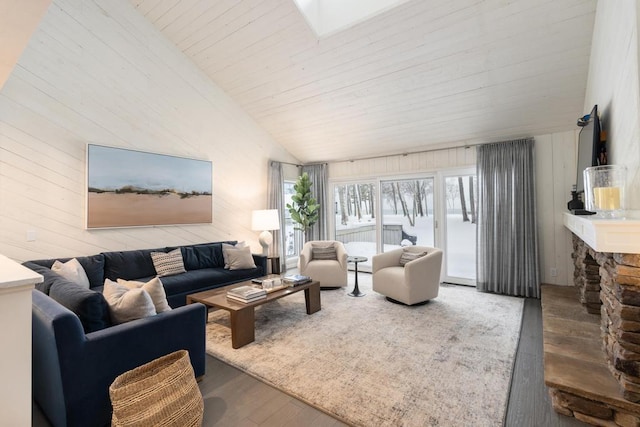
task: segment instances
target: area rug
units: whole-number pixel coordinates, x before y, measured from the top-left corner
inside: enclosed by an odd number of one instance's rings
[[[349,424],[359,426],[451,426],[455,425],[502,426],[508,396],[512,367],[519,336],[523,304],[523,299],[476,292],[473,288],[442,286],[438,298],[420,307],[409,307],[393,304],[371,290],[371,275],[360,273],[360,288],[367,296],[356,298],[346,296],[350,289],[323,290],[321,294],[322,310],[312,315],[306,315],[303,291],[257,308],[255,342],[235,350],[231,347],[228,312],[220,310],[210,313],[207,328],[207,352],[257,378]]]

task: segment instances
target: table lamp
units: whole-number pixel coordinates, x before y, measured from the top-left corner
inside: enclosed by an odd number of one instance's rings
[[[252,230],[257,231],[262,231],[259,236],[259,241],[263,249],[262,256],[268,256],[268,248],[273,242],[273,237],[270,230],[279,230],[280,228],[279,214],[277,209],[271,209],[269,210],[254,210],[252,213]]]

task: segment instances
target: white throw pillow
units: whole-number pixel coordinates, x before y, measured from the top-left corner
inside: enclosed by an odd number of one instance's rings
[[[90,287],[90,283],[88,278],[84,269],[77,259],[73,258],[65,263],[63,263],[57,260],[52,264],[51,270],[73,282],[74,282],[87,289],[91,288]]]
[[[225,270],[230,268],[228,260],[227,250],[232,249],[230,250],[237,249],[247,247],[246,243],[244,241],[240,241],[233,245],[225,243],[222,244],[222,249],[224,262],[224,266]]]
[[[107,302],[112,320],[114,324],[119,324],[138,319],[155,315],[156,311],[151,297],[144,289],[138,288],[130,289],[124,285],[120,285],[108,279],[105,279],[103,294]]]
[[[160,278],[156,277],[147,282],[133,281],[129,281],[122,279],[117,279],[117,283],[125,286],[130,289],[140,288],[146,291],[150,296],[155,307],[156,313],[160,313],[172,310],[168,303],[163,285]]]
[[[228,249],[227,254],[227,258],[229,265],[229,270],[234,270],[256,268],[251,251],[250,247],[245,247],[234,249]]]
[[[178,274],[187,272],[185,271],[181,250],[178,248],[167,253],[161,252],[151,252],[150,256],[151,256],[157,275],[161,277]]]

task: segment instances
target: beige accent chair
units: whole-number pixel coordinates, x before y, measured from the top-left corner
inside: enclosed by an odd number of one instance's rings
[[[347,253],[343,243],[333,240],[326,240],[324,241],[311,241],[305,243],[299,256],[298,264],[299,274],[308,276],[315,280],[320,282],[321,288],[335,288],[347,286]],[[331,247],[335,248],[337,260],[317,259],[313,259],[313,248],[324,248]]]
[[[443,254],[442,250],[437,248],[421,246],[408,246],[406,247],[375,255],[372,258],[372,279],[374,291],[386,296],[388,300],[409,305],[414,305],[424,303],[438,296]],[[427,251],[427,255],[408,262],[404,267],[399,263],[403,251],[418,253]]]

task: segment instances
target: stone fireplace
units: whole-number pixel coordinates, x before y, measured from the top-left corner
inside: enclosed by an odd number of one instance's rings
[[[575,275],[575,285],[580,288],[580,301],[590,313],[600,313],[601,325],[602,347],[609,369],[620,385],[624,398],[632,402],[640,402],[640,255],[602,252],[597,252],[587,245],[584,241],[574,234],[573,239]]]
[[[564,214],[564,225],[572,232],[574,275],[574,286],[542,285],[543,334],[545,381],[551,395],[553,407],[557,412],[593,425],[603,426],[640,427],[640,220],[634,219],[605,220]]]

